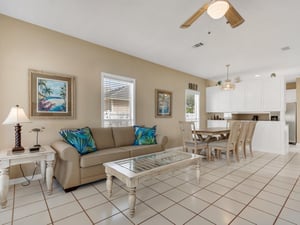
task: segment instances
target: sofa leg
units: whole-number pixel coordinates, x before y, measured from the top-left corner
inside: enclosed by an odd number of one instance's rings
[[[73,187],[65,189],[63,190],[67,193],[75,190],[79,187],[76,186],[77,187]]]

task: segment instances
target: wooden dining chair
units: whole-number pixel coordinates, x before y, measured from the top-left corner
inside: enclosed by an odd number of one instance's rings
[[[190,149],[192,153],[196,154],[200,154],[202,150],[205,150],[207,156],[208,147],[207,143],[203,141],[197,140],[197,136],[195,132],[195,126],[194,122],[180,121],[179,122],[179,126],[182,138],[183,146],[184,151],[188,152]]]
[[[244,146],[244,157],[246,158],[247,153],[246,155],[247,146],[248,146],[250,151],[251,157],[253,157],[252,146],[252,141],[255,129],[257,123],[256,121],[252,121],[250,122],[249,123],[249,127],[247,132],[245,141]]]
[[[239,157],[239,153],[241,149],[244,158],[246,158],[245,155],[245,147],[246,137],[248,132],[249,126],[250,123],[245,121],[243,121],[242,123],[241,121],[240,129],[240,133],[238,139],[236,149],[237,157]]]
[[[230,164],[230,155],[229,155],[232,150],[234,157],[238,162],[239,160],[239,158],[237,156],[236,148],[240,131],[240,122],[238,121],[233,121],[231,124],[229,137],[228,139],[212,142],[208,144],[208,151],[209,155],[212,151],[215,151],[218,158],[220,158],[221,152],[224,151],[226,152],[227,164]]]

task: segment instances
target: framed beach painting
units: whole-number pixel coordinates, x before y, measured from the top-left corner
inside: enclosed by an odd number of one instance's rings
[[[172,92],[163,90],[156,89],[155,92],[155,117],[161,117],[163,118],[172,116]]]
[[[29,69],[29,82],[30,118],[66,119],[71,119],[75,118],[75,104],[74,100],[75,84],[75,80],[74,76],[65,75],[47,72],[34,70]]]

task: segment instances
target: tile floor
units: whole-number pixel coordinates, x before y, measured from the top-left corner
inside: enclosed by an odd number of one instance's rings
[[[65,193],[58,184],[54,181],[54,193],[50,196],[46,195],[45,186],[41,181],[33,181],[30,186],[10,185],[8,207],[0,210],[0,224],[29,225],[46,225],[50,224],[61,225],[82,225],[95,224],[100,225],[109,224],[126,225],[137,224],[148,225],[153,224],[157,225],[180,224],[193,225],[226,224],[239,225],[256,224],[264,225],[271,224],[300,224],[300,153],[292,152],[284,156],[266,153],[255,152],[255,157],[243,159],[238,163],[232,163],[229,167],[224,159],[211,162],[203,161],[201,168],[201,182],[197,185],[195,168],[191,166],[172,173],[162,175],[145,181],[137,189],[136,215],[130,219],[128,212],[127,189],[120,181],[114,179],[112,199],[107,197],[105,181],[101,181],[83,186],[72,192]]]

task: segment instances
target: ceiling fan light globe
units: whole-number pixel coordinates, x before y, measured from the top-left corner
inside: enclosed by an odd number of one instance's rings
[[[229,8],[229,3],[227,1],[221,0],[217,0],[213,2],[208,6],[207,13],[211,18],[215,19],[219,19],[225,15]]]

